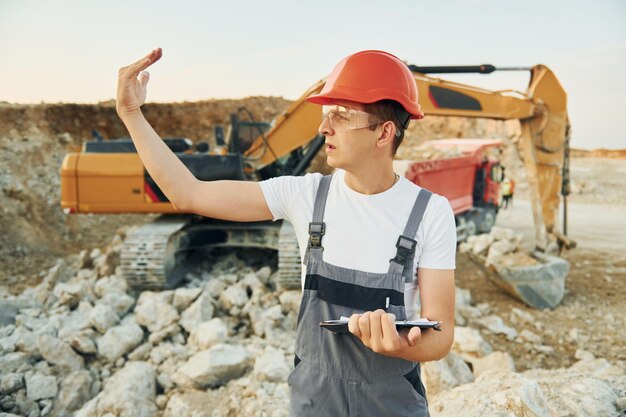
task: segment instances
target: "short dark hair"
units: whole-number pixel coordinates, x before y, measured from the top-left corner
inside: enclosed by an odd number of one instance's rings
[[[398,149],[404,139],[405,131],[404,122],[409,115],[401,104],[396,101],[386,99],[364,105],[364,111],[375,115],[381,118],[384,122],[389,121],[394,122],[398,134],[394,138],[392,146],[392,157],[396,155]],[[376,124],[370,127],[371,130],[375,130],[379,124]]]

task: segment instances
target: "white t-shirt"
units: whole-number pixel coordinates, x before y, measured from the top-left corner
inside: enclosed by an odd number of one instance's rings
[[[345,184],[345,171],[338,169],[333,175],[328,194],[323,220],[327,226],[322,240],[324,261],[337,266],[374,273],[386,273],[389,268],[389,260],[395,256],[397,238],[404,230],[418,193],[421,188],[403,177],[392,187],[384,192],[372,195],[360,194]],[[302,176],[285,176],[273,178],[259,182],[263,193],[274,220],[286,219],[293,225],[297,238],[302,260],[308,243],[308,226],[312,219],[315,198],[322,174],[315,173]],[[453,211],[446,197],[433,193],[414,238],[417,242],[413,268],[455,269],[456,241],[456,228]],[[405,304],[408,318],[414,318],[416,311],[417,281],[415,273],[415,279],[405,287]],[[306,266],[302,267],[302,285],[304,285]]]

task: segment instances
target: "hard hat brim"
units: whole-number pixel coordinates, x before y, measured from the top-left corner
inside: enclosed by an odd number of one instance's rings
[[[335,104],[336,100],[347,100],[365,104],[370,104],[387,98],[387,95],[383,94],[370,95],[367,99],[360,95],[358,99],[352,95],[339,93],[332,91],[324,93],[316,94],[309,96],[305,99],[309,103],[321,105]],[[413,106],[408,105],[399,101],[411,116],[412,120],[424,119],[424,114],[421,110],[421,108],[416,108]]]

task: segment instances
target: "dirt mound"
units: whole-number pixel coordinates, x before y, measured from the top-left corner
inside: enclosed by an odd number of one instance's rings
[[[593,150],[576,149],[572,148],[570,152],[571,157],[586,158],[599,158],[622,159],[626,159],[626,149],[611,150],[602,148]]]

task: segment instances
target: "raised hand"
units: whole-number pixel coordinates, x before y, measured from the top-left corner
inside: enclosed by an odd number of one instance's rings
[[[152,51],[145,57],[128,66],[120,68],[118,74],[117,96],[116,107],[119,116],[122,117],[128,114],[139,111],[140,106],[144,104],[146,96],[146,88],[149,78],[149,73],[145,69],[157,61],[162,57],[162,48],[157,48]]]

